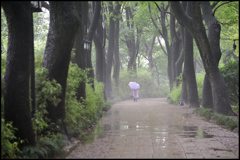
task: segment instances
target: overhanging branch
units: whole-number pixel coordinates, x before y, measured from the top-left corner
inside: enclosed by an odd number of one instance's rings
[[[217,9],[221,6],[228,3],[232,2],[233,1],[229,1],[222,3],[222,4],[215,8],[215,9],[212,14],[214,16]]]

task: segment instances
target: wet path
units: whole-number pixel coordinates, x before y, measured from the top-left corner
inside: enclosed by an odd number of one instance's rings
[[[114,104],[111,108],[100,121],[95,130],[94,133],[89,136],[91,138],[84,145],[80,144],[65,158],[239,158],[239,138],[238,134],[231,132],[216,125],[205,121],[191,112],[194,110],[183,106],[176,106],[168,104],[165,98],[154,98],[152,99],[139,99],[136,103],[132,100],[125,101]]]

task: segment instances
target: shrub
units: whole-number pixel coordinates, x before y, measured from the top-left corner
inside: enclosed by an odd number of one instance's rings
[[[168,102],[172,104],[178,104],[180,99],[182,86],[182,84],[181,82],[177,88],[176,85],[174,85],[172,90],[169,94],[167,100],[168,98]]]
[[[212,109],[204,108],[196,108],[195,110],[194,108],[194,113],[196,113],[200,116],[202,116],[206,118],[208,120],[212,119],[213,120],[218,124],[220,125],[224,125],[227,128],[231,130],[232,130],[238,126],[239,121],[237,120],[231,119],[231,118],[224,115],[213,112],[213,110]]]
[[[65,101],[66,103],[65,108],[66,112],[66,116],[65,120],[67,128],[69,135],[74,136],[83,135],[86,130],[99,120],[102,115],[102,111],[105,110],[109,106],[104,102],[103,95],[103,84],[96,81],[94,81],[95,90],[94,88],[94,91],[89,83],[88,85],[87,72],[83,70],[82,70],[75,64],[70,63],[67,82],[66,97]],[[86,84],[86,98],[82,103],[77,100],[76,97],[76,88],[77,90],[79,84],[79,80],[85,82]]]
[[[52,158],[56,156],[60,156],[64,154],[64,153],[61,148],[65,145],[63,138],[61,134],[56,134],[58,135],[52,135],[49,137],[43,137],[37,140],[36,145],[34,146],[27,146],[23,148],[21,153],[20,156],[23,159],[43,159]]]
[[[61,85],[54,80],[56,79],[50,80],[47,77],[48,71],[49,70],[41,66],[43,56],[39,55],[36,55],[35,62],[35,77],[36,99],[36,110],[34,118],[32,120],[33,124],[33,128],[36,134],[40,136],[45,130],[51,131],[53,127],[53,124],[49,125],[49,119],[46,118],[46,114],[48,114],[47,109],[46,111],[47,101],[48,101],[56,106],[57,106],[61,99],[57,98],[61,93]]]
[[[181,74],[179,78],[180,79],[180,83],[178,87],[176,87],[175,83],[172,90],[169,94],[168,97],[168,101],[169,103],[178,104],[180,99],[182,86]],[[202,91],[204,79],[205,74],[203,73],[199,74],[197,74],[196,77],[197,88],[198,92],[199,102],[201,102],[202,98]]]
[[[225,64],[221,67],[219,69],[222,75],[226,85],[227,89],[228,98],[229,98],[231,104],[234,105],[239,105],[239,72],[238,61],[229,61],[229,62]]]
[[[4,118],[1,118],[1,159],[6,158],[10,158],[10,159],[14,158],[18,158],[17,154],[21,151],[20,150],[18,147],[19,142],[24,142],[22,141],[17,141],[17,139],[14,134],[15,130],[17,130],[17,129],[13,127],[11,122],[7,123],[6,124]]]

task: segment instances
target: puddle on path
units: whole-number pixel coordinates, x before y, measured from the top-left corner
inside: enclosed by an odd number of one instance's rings
[[[195,126],[175,126],[182,131],[180,133],[179,135],[180,137],[185,138],[213,138],[213,135],[210,135],[203,131],[201,127]]]
[[[98,123],[94,129],[92,133],[90,133],[83,138],[80,139],[82,145],[83,144],[89,144],[95,142],[93,141],[99,138],[104,138],[105,136],[105,132],[103,131],[116,130],[126,130],[130,128],[130,126],[126,125],[126,122],[124,122],[120,121],[119,123],[115,125],[107,124],[100,124]]]

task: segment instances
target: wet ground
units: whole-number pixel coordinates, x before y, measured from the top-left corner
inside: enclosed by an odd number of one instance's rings
[[[239,158],[239,135],[209,122],[207,122],[202,118],[192,113],[193,109],[182,106],[177,106],[168,104],[165,98],[152,98],[150,99],[140,99],[136,102],[129,100],[114,104],[111,108],[100,121],[93,133],[88,136],[87,140],[76,145],[76,146],[66,157],[66,159],[75,158],[230,158]]]

